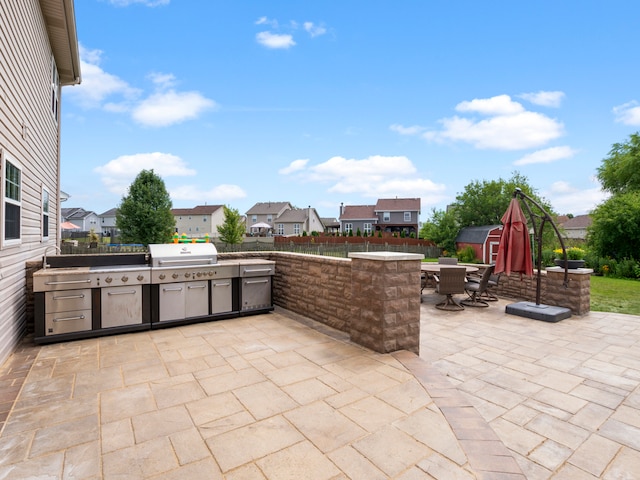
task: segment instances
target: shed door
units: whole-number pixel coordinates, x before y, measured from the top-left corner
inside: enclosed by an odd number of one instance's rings
[[[499,246],[499,242],[490,242],[489,246],[490,254],[490,258],[488,263],[492,264],[496,262]]]

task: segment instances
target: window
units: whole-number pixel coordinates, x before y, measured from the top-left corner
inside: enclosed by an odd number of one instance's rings
[[[277,227],[277,234],[280,235],[284,235],[284,224],[278,224]]]
[[[351,223],[345,223],[344,226],[344,230],[342,230],[346,233],[348,233],[353,230],[353,224]]]
[[[206,224],[207,219],[205,215],[203,218],[203,222],[205,222]]]
[[[51,57],[51,103],[52,113],[57,123],[58,119],[59,101],[58,95],[60,90],[59,78],[58,74],[57,69],[53,55]]]
[[[267,217],[267,223],[272,223],[273,219],[272,214],[268,214]]]
[[[372,230],[372,224],[370,223],[364,223],[363,228],[364,232],[368,233],[367,234],[367,235],[371,234]]]
[[[390,212],[383,212],[383,222],[387,223],[390,222]]]
[[[300,233],[300,224],[294,224],[293,229],[293,233],[297,235],[301,234]]]
[[[252,215],[252,223],[257,223],[257,215]]]
[[[43,240],[47,240],[49,236],[49,192],[43,188],[42,193],[42,236]]]
[[[21,171],[18,166],[5,157],[4,168],[5,177],[3,198],[4,220],[4,235],[3,240],[7,243],[19,243],[21,236]]]
[[[404,212],[404,221],[407,222],[411,222],[411,212]]]

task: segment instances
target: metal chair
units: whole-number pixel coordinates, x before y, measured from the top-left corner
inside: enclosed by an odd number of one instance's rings
[[[465,293],[466,271],[465,267],[449,266],[451,267],[441,268],[439,275],[434,275],[436,282],[436,292],[442,295],[446,295],[446,298],[443,302],[436,304],[436,308],[443,310],[456,311],[464,310],[464,307],[454,299],[452,295]]]
[[[458,263],[458,258],[456,257],[439,257],[438,260],[438,264],[453,265],[457,265]]]
[[[465,290],[469,298],[462,301],[461,304],[465,306],[478,307],[487,307],[490,305],[484,300],[481,297],[487,290],[490,277],[493,274],[494,268],[493,264],[484,270],[479,282],[466,282]]]
[[[493,292],[498,286],[501,275],[501,273],[498,274],[492,273],[489,278],[488,284],[486,290],[482,293],[481,298],[486,301],[498,301],[498,296]],[[468,282],[480,283],[482,275],[476,275],[472,276],[467,277]],[[491,265],[495,267],[494,263]]]

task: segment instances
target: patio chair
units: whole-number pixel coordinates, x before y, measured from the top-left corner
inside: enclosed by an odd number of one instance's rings
[[[468,298],[462,301],[461,304],[465,306],[478,307],[488,307],[489,305],[486,301],[481,298],[488,288],[489,279],[494,270],[494,266],[491,265],[485,269],[481,277],[479,282],[475,282],[471,281],[466,284],[465,288]]]
[[[438,260],[438,264],[455,265],[459,264],[458,263],[458,258],[456,257],[439,257]]]
[[[498,301],[498,296],[494,292],[498,285],[501,275],[501,273],[498,274],[492,273],[489,278],[488,284],[486,290],[482,293],[481,298],[486,301]],[[480,283],[482,275],[471,275],[467,277],[467,281],[470,282]]]
[[[447,295],[443,302],[436,304],[436,308],[443,310],[456,311],[464,310],[464,307],[453,298],[453,294],[460,294],[465,293],[466,273],[465,267],[450,266],[452,267],[442,268],[438,275],[434,275],[436,282],[436,292],[442,295]]]

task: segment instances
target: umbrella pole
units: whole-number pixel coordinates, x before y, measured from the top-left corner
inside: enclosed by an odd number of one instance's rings
[[[521,198],[531,218],[534,234],[534,240],[537,245],[537,251],[536,266],[538,271],[536,285],[536,305],[540,305],[541,289],[542,252],[542,234],[545,222],[549,221],[555,232],[562,248],[565,261],[565,272],[563,284],[566,289],[568,286],[568,268],[566,260],[567,258],[566,249],[563,240],[557,227],[550,216],[543,207],[534,200],[525,194],[520,188],[516,188],[513,196]],[[527,201],[531,203],[539,209],[543,214],[542,216],[534,214]],[[539,232],[536,224],[536,218],[541,218],[541,222]]]

